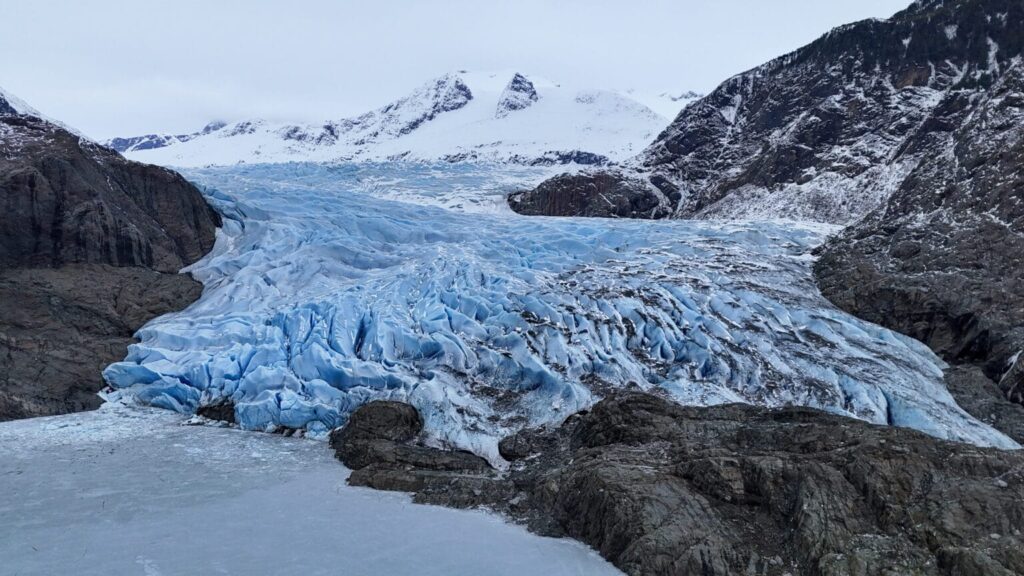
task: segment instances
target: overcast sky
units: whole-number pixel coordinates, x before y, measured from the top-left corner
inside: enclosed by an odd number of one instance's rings
[[[286,0],[0,0],[0,85],[47,114],[98,138],[151,132],[196,130],[211,119],[235,120],[250,117],[303,120],[338,118],[375,108],[434,77],[458,69],[487,70],[513,69],[582,87],[632,89],[648,92],[709,91],[724,79],[805,44],[837,25],[870,17],[888,17],[909,4],[910,0]]]

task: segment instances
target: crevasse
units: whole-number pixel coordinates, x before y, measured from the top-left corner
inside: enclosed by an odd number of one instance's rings
[[[188,174],[227,217],[214,252],[189,270],[206,285],[202,299],[186,310],[159,318],[143,328],[125,360],[105,370],[106,381],[148,403],[184,412],[220,398],[231,398],[242,428],[260,430],[286,425],[318,436],[343,423],[351,410],[372,399],[395,398],[414,403],[424,415],[428,431],[437,442],[472,450],[497,461],[496,440],[522,427],[559,421],[612,389],[630,387],[663,392],[688,405],[745,402],[771,406],[806,405],[879,423],[913,427],[938,437],[1004,447],[1016,446],[1011,440],[960,410],[942,384],[942,364],[924,345],[841,312],[821,297],[812,280],[810,251],[829,230],[802,224],[530,218],[494,210],[502,192],[542,174],[466,165],[368,165],[324,166],[299,164],[195,170]],[[443,209],[430,203],[482,210],[478,212]]]

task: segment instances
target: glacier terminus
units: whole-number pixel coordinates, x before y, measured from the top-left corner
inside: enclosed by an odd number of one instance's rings
[[[942,384],[943,363],[923,344],[841,312],[820,295],[811,276],[812,252],[833,230],[830,226],[788,222],[635,221],[579,218],[527,218],[513,214],[496,198],[545,178],[545,169],[468,164],[260,164],[185,171],[226,218],[213,252],[187,270],[206,285],[201,299],[186,310],[160,317],[142,328],[126,359],[107,368],[105,378],[113,388],[153,405],[188,413],[203,405],[229,401],[242,428],[254,430],[297,429],[317,438],[344,424],[351,411],[373,399],[409,401],[423,414],[428,435],[437,445],[471,450],[500,465],[497,440],[525,427],[559,422],[617,388],[650,391],[693,406],[740,402],[771,406],[804,405],[873,422],[915,428],[940,438],[1011,448],[1017,443],[961,410]]]

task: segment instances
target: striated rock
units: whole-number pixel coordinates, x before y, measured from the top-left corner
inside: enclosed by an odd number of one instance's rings
[[[375,401],[362,406],[351,415],[345,427],[335,431],[331,436],[331,447],[337,449],[342,449],[346,446],[362,441],[373,440],[382,440],[394,442],[410,442],[421,433],[423,428],[423,421],[416,409],[410,405],[404,403],[391,401]]]
[[[450,473],[432,469],[372,463],[351,476],[350,483],[413,492],[419,502],[465,507],[486,506],[506,514],[542,534],[573,537],[586,542],[628,574],[761,575],[1009,575],[1024,572],[1021,530],[1024,526],[1024,454],[946,442],[906,429],[877,426],[804,408],[772,410],[740,405],[688,409],[658,397],[636,394],[609,398],[553,430],[529,430],[502,442],[501,454],[513,461],[508,474]]]
[[[173,171],[127,161],[119,155],[38,116],[0,111],[0,357],[0,420],[54,414],[93,408],[100,403],[95,393],[103,387],[101,369],[123,357],[134,332],[153,317],[183,308],[200,296],[202,285],[178,271],[211,250],[220,219],[194,187]]]
[[[173,273],[204,255],[212,246],[219,217],[204,201],[199,191],[172,170],[130,162],[111,150],[95,144],[43,120],[28,116],[0,116],[0,207],[4,215],[0,222],[0,267],[56,267],[68,263],[92,263],[142,267]]]
[[[1008,402],[1006,393],[1001,389],[1001,385],[988,377],[981,368],[971,365],[951,366],[945,373],[945,382],[947,387],[959,406],[977,419],[990,425],[1024,446],[1024,406],[1016,399],[1012,402]]]
[[[72,264],[57,268],[17,268],[0,270],[0,421],[92,409],[99,407],[100,399],[96,394],[104,385],[100,372],[108,365],[123,357],[135,331],[151,318],[185,308],[202,294],[202,286],[187,275],[165,274],[139,267],[118,267],[102,264]]]
[[[1024,349],[1015,355],[1011,360],[1011,364],[1010,368],[1004,375],[1000,381],[999,385],[1011,401],[1024,404]]]
[[[514,211],[526,215],[571,216],[621,218],[660,218],[669,215],[668,202],[657,189],[639,180],[631,180],[617,174],[599,172],[576,175],[562,175],[544,182],[534,190],[516,193],[509,196],[508,203]]]

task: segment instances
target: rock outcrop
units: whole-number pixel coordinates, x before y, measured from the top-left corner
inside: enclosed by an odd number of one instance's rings
[[[740,405],[688,409],[661,398],[636,394],[610,398],[552,430],[528,430],[501,442],[501,454],[512,463],[509,472],[438,466],[390,456],[359,462],[349,481],[353,484],[391,490],[413,491],[418,502],[467,507],[486,506],[509,515],[542,534],[573,537],[587,543],[628,574],[876,575],[881,574],[964,575],[1010,575],[1024,572],[1024,454],[944,442],[912,430],[872,425],[803,408],[772,410]],[[375,441],[403,449],[433,451],[432,463],[442,451],[400,441],[416,430],[413,425],[400,435],[374,432]],[[352,423],[369,430],[361,421],[380,409],[370,404]],[[343,461],[352,462],[346,453],[338,451]]]
[[[0,419],[54,414],[96,407],[100,400],[94,395],[103,385],[100,373],[103,367],[123,356],[134,332],[152,317],[185,307],[201,294],[201,285],[178,271],[211,250],[220,217],[208,206],[197,189],[173,171],[128,161],[115,153],[38,116],[0,111],[0,337]]]
[[[520,74],[516,73],[503,91],[500,97],[496,109],[495,118],[503,118],[516,111],[526,109],[539,100],[538,94],[532,82]]]
[[[516,193],[509,196],[508,202],[514,211],[526,215],[571,216],[621,218],[658,218],[668,215],[663,195],[655,188],[638,179],[629,179],[617,174],[605,172],[597,172],[577,175],[561,175],[546,181],[533,191]]]
[[[126,153],[157,149],[178,143],[187,142],[195,138],[216,132],[227,126],[226,122],[218,121],[208,123],[202,130],[193,133],[172,135],[154,134],[123,138],[114,138],[103,143],[121,153]]]

